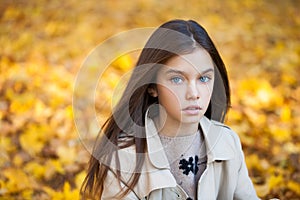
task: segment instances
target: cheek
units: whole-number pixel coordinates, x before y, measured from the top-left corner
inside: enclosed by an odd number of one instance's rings
[[[177,91],[170,88],[168,88],[164,86],[158,86],[157,89],[158,93],[158,97],[160,104],[166,107],[177,105],[178,107],[179,101],[181,94],[178,92],[181,90],[177,90]]]
[[[202,85],[200,88],[200,100],[201,98],[203,103],[206,102],[208,103],[206,104],[208,104],[211,98],[212,93],[213,89],[213,84],[209,84],[205,85]]]
[[[209,87],[209,86],[204,89],[205,90],[204,93],[204,98],[206,99],[210,99],[210,98],[212,94],[212,87]]]
[[[214,86],[213,82],[209,82],[211,83],[207,83],[205,86],[204,84],[202,89],[208,97],[210,97],[213,91],[213,84]]]

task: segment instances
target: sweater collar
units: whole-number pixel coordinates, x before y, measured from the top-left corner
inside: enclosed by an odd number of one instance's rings
[[[203,132],[207,151],[207,155],[208,163],[210,163],[216,160],[228,160],[234,158],[234,144],[229,132],[231,130],[226,126],[222,124],[209,119],[203,116],[199,122]],[[146,131],[147,149],[150,160],[153,165],[157,168],[170,168],[169,165],[168,160],[165,153],[161,142],[155,125],[153,120],[148,117],[148,113],[147,111],[145,121]]]

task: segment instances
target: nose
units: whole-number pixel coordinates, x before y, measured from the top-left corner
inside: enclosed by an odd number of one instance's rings
[[[197,87],[196,83],[192,82],[188,84],[186,94],[186,99],[189,100],[196,100],[200,98],[200,94]]]

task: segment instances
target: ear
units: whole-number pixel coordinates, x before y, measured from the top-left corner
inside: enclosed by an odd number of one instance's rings
[[[149,86],[147,90],[147,92],[148,92],[150,96],[154,97],[158,97],[158,93],[156,87],[154,86]]]

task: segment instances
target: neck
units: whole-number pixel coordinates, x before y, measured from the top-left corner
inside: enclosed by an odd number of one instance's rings
[[[199,123],[182,123],[176,120],[168,118],[169,117],[165,118],[158,116],[160,117],[155,118],[154,121],[158,130],[159,134],[171,137],[186,136],[191,135],[197,132],[198,130]]]

